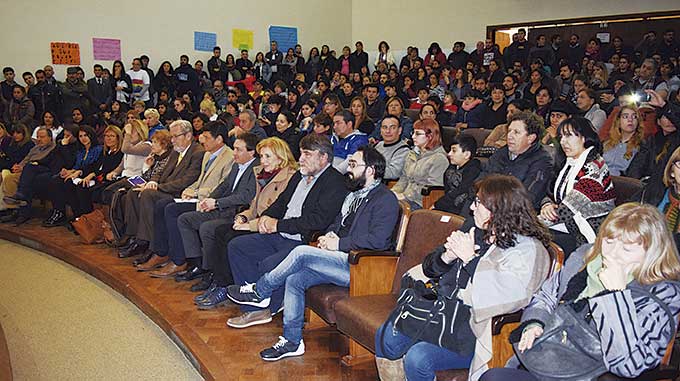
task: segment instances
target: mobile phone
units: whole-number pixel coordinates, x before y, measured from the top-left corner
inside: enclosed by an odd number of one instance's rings
[[[135,176],[127,179],[128,182],[133,186],[143,186],[146,184],[146,180],[139,176]]]

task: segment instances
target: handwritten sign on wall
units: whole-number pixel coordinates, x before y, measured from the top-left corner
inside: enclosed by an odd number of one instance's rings
[[[252,30],[237,29],[233,29],[232,32],[233,36],[232,41],[232,46],[237,49],[242,50],[244,49],[249,50],[253,48],[254,44],[253,42],[254,34]]]
[[[80,56],[79,45],[78,43],[62,42],[52,42],[50,43],[52,59],[52,64],[63,65],[80,65]]]
[[[92,38],[93,46],[93,54],[95,60],[104,60],[108,61],[119,60],[121,59],[121,42],[119,39],[97,38]]]

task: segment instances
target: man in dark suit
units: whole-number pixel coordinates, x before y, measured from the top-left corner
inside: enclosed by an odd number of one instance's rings
[[[183,247],[183,250],[170,250],[170,259],[175,263],[189,262],[188,270],[176,274],[175,279],[179,281],[190,281],[206,274],[205,267],[201,264],[202,254],[202,246],[210,245],[213,234],[217,226],[232,222],[239,206],[248,205],[255,195],[256,183],[253,168],[259,164],[255,149],[259,140],[254,134],[243,134],[235,141],[233,154],[234,162],[228,175],[207,198],[198,203],[198,210],[181,213],[171,221],[166,213],[166,223],[168,232],[174,232],[166,237],[171,241],[169,247]],[[139,270],[150,270],[161,267],[168,263],[168,256],[161,256],[149,250],[147,259],[140,258]]]
[[[104,111],[112,101],[113,89],[108,79],[102,78],[103,68],[101,64],[95,64],[93,69],[94,73],[94,77],[88,80],[87,83],[88,94],[92,101],[95,108],[94,112]]]
[[[126,235],[135,237],[130,243],[119,251],[119,257],[123,258],[143,253],[148,247],[153,235],[154,208],[156,202],[174,198],[179,198],[184,190],[198,179],[201,173],[204,151],[200,145],[194,141],[192,133],[193,129],[190,122],[183,120],[177,120],[170,125],[171,140],[173,144],[174,151],[170,154],[170,159],[158,183],[151,181],[147,183],[138,191],[132,190],[125,195],[125,213]]]
[[[243,284],[257,280],[260,276],[274,268],[296,247],[310,242],[314,233],[326,230],[340,211],[342,204],[347,193],[344,176],[332,167],[333,148],[329,138],[311,133],[300,141],[300,170],[292,177],[284,191],[259,219],[258,224],[259,233],[246,235],[232,239],[228,245],[229,261],[235,284]],[[245,314],[228,320],[228,325],[240,328],[271,321],[270,309],[261,309],[244,306]],[[281,305],[272,305],[273,312],[277,310]]]

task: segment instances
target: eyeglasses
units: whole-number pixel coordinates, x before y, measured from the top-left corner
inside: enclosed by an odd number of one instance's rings
[[[477,208],[481,205],[484,205],[481,202],[480,198],[477,196],[476,196],[473,202],[474,207]]]
[[[680,169],[680,160],[673,162],[673,165],[678,169]]]
[[[636,114],[621,114],[621,119],[630,120],[637,120],[638,118]]]
[[[183,136],[187,134],[189,132],[185,132],[185,133],[176,134],[172,134],[171,137],[174,138],[178,138]]]
[[[355,161],[349,161],[348,164],[348,168],[351,169],[358,168],[356,167],[366,166],[366,164],[364,163],[358,163]]]

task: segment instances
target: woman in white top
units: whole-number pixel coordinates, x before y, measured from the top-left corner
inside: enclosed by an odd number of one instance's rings
[[[52,131],[52,139],[55,141],[63,137],[59,135],[62,133],[63,129],[56,115],[48,110],[43,113],[42,118],[42,124],[34,129],[31,137],[35,144],[37,141],[37,133],[40,128],[46,128]]]
[[[379,63],[383,62],[389,67],[394,66],[395,62],[393,54],[389,50],[390,48],[388,43],[385,41],[381,41],[378,46],[378,51],[379,49],[378,55],[375,62],[375,66],[377,67]]]

